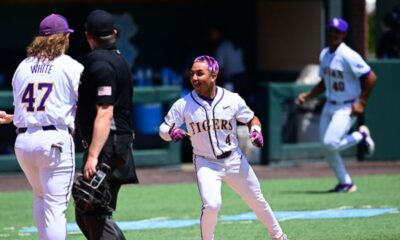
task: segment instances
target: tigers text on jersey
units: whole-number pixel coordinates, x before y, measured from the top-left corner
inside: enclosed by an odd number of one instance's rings
[[[341,43],[335,52],[331,53],[328,48],[323,49],[320,56],[320,67],[319,74],[322,79],[323,77],[326,88],[326,96],[328,100],[341,102],[349,100],[355,100],[360,96],[361,92],[360,78],[368,73],[372,70],[369,66],[357,52],[348,47],[345,43]]]
[[[194,90],[173,104],[165,119],[165,123],[170,126],[180,127],[185,122],[187,130],[191,136],[191,140],[194,154],[207,157],[214,159],[219,155],[238,148],[237,129],[237,121],[244,123],[250,122],[254,116],[254,112],[248,107],[243,99],[237,94],[217,86],[217,92],[215,97],[210,105],[207,101],[198,96]]]
[[[76,105],[78,90],[80,76],[83,70],[83,66],[78,62],[67,55],[61,55],[52,61],[42,60],[32,57],[27,58],[20,63],[15,73],[12,81],[14,102],[14,125],[19,128],[39,126],[56,125],[67,126],[72,129],[74,128],[74,122],[76,111]]]

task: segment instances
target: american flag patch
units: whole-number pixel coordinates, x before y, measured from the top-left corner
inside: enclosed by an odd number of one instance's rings
[[[98,96],[111,96],[112,94],[112,87],[110,86],[101,86],[103,87],[99,87],[98,90]]]

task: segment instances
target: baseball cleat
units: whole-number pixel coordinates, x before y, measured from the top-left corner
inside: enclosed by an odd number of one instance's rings
[[[355,192],[357,190],[357,186],[354,184],[353,183],[349,184],[342,184],[340,183],[336,185],[334,189],[329,190],[329,192],[334,192],[341,193],[339,192],[348,193]]]
[[[288,235],[284,234],[280,237],[276,238],[272,238],[272,240],[288,240],[287,236]]]
[[[372,156],[374,152],[375,148],[375,144],[372,138],[371,137],[370,131],[368,127],[364,125],[361,125],[359,128],[359,132],[361,132],[364,137],[361,143],[363,144],[365,151],[367,157]]]

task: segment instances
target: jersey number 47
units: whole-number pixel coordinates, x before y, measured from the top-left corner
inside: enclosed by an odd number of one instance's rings
[[[46,103],[46,101],[48,98],[53,89],[53,83],[29,83],[23,92],[22,98],[21,102],[26,104],[26,110],[29,112],[41,111],[45,111]],[[41,99],[38,99],[39,104],[37,106],[36,100],[38,93],[38,91],[43,91],[43,93]]]

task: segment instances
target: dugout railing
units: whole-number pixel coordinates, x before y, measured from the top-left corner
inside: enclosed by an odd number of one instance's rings
[[[161,166],[171,166],[181,164],[181,142],[176,143],[170,142],[165,144],[166,147],[143,149],[134,149],[133,153],[135,160],[136,166],[140,167]],[[154,87],[135,87],[133,101],[134,104],[158,103],[164,104],[167,110],[180,96],[182,91],[181,87],[170,86],[166,87],[162,86],[156,86]],[[0,157],[0,173],[15,172],[21,171],[15,156],[15,154],[2,154]],[[0,109],[13,109],[13,102],[12,91],[0,91]],[[76,165],[79,169],[82,165],[83,152],[76,152]],[[1,136],[3,142],[7,136]],[[10,140],[13,136],[9,136]],[[140,142],[140,139],[135,140]],[[76,145],[81,144],[77,142]],[[5,125],[0,127],[6,127]]]
[[[399,79],[400,73],[400,61],[396,59],[380,60],[372,60],[371,58],[368,62],[378,78],[375,86],[369,98],[364,114],[359,120],[360,122],[354,126],[356,129],[358,124],[367,124],[371,132],[376,146],[375,153],[369,157],[363,157],[356,147],[351,148],[345,151],[343,156],[354,156],[361,160],[384,161],[382,160],[398,161],[400,158],[400,146],[399,142],[400,124],[399,95],[400,83]],[[259,86],[260,114],[263,125],[263,132],[265,139],[265,146],[262,151],[262,163],[266,164],[283,160],[296,160],[316,158],[322,158],[319,142],[311,142],[303,143],[299,142],[291,143],[284,143],[282,136],[282,118],[284,110],[283,105],[288,102],[294,104],[295,99],[299,93],[310,89],[312,85],[299,85],[291,83],[262,82]]]
[[[290,142],[285,142],[283,131],[289,126],[283,124],[283,119],[285,115],[288,120],[293,122],[294,128],[301,126],[297,126],[296,117],[298,106],[296,106],[295,99],[299,93],[310,90],[314,85],[301,85],[293,83],[262,82],[259,86],[260,112],[263,129],[263,133],[265,138],[265,145],[262,150],[261,163],[266,164],[274,163],[284,161],[322,159],[323,157],[321,150],[321,146],[318,140],[307,142],[298,142],[296,139]],[[350,157],[357,155],[357,149],[354,147],[344,151],[344,156]],[[294,112],[290,113],[285,112],[284,105],[292,106],[290,110]]]

